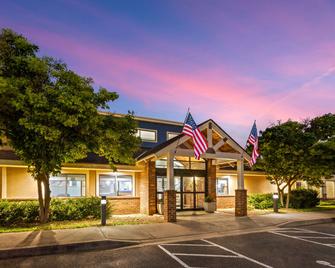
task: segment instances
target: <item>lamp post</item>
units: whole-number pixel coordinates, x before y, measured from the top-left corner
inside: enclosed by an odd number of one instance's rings
[[[278,193],[274,193],[273,196],[273,208],[275,213],[278,213],[278,201],[279,197]]]
[[[107,201],[106,196],[101,196],[101,225],[104,226],[106,225],[106,215]]]

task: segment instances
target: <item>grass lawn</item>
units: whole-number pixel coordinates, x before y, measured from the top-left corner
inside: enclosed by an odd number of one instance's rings
[[[0,233],[17,232],[44,230],[69,229],[101,226],[101,220],[81,220],[79,221],[57,221],[51,222],[44,224],[39,225],[37,224],[32,224],[23,226],[7,227],[0,226]],[[159,216],[152,216],[140,215],[132,216],[128,215],[126,216],[114,216],[107,220],[107,226],[130,225],[142,224],[159,223],[163,223],[163,217]]]
[[[305,212],[318,212],[330,210],[335,210],[335,200],[329,200],[325,201],[320,201],[320,204],[317,206],[313,208],[295,209],[291,208],[287,209],[285,208],[281,208],[279,209],[279,213],[286,213]],[[248,211],[249,215],[262,215],[270,213],[274,212],[272,208],[266,209],[254,209],[250,207],[248,207]]]

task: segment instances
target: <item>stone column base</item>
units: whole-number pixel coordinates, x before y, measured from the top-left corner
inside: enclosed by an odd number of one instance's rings
[[[176,222],[176,191],[174,190],[167,190],[165,191],[164,192],[164,221],[167,222]]]
[[[247,216],[247,190],[243,189],[236,189],[235,192],[235,216],[239,217],[242,216]]]

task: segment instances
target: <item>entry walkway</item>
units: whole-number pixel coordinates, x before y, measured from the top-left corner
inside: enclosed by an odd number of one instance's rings
[[[177,223],[165,223],[134,225],[95,227],[77,229],[53,230],[13,233],[4,233],[0,234],[0,251],[11,249],[31,248],[45,246],[64,245],[78,243],[89,243],[99,241],[113,241],[136,242],[140,243],[147,242],[171,241],[181,239],[199,239],[219,235],[231,234],[240,232],[261,230],[285,224],[289,226],[293,222],[335,218],[335,211],[329,211],[325,212],[313,212],[282,214],[272,214],[244,217],[239,218],[227,213],[221,212],[217,213],[191,216],[187,215],[179,215]]]

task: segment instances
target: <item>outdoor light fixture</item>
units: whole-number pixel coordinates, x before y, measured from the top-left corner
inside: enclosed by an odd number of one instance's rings
[[[101,196],[101,225],[104,226],[106,225],[106,215],[107,201],[106,196]]]
[[[279,195],[278,193],[274,193],[273,196],[273,208],[275,213],[278,213],[278,203]]]

